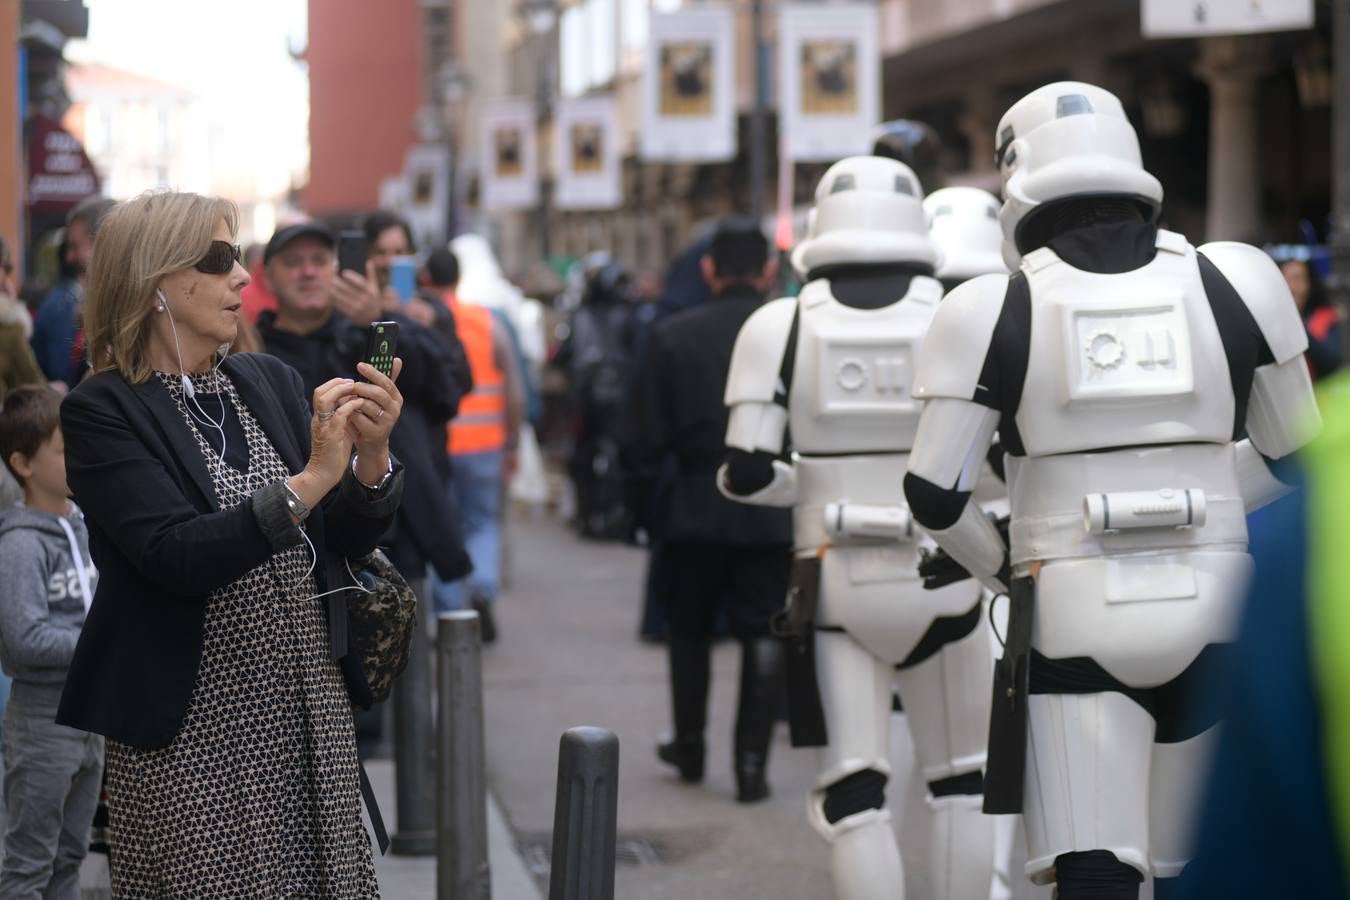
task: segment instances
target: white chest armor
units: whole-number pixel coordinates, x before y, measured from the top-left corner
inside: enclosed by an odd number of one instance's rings
[[[1031,295],[1031,334],[1027,374],[1016,421],[1028,457],[1119,447],[1200,442],[1227,443],[1232,439],[1235,405],[1224,348],[1200,278],[1194,250],[1181,235],[1159,230],[1155,259],[1143,268],[1124,274],[1097,274],[1074,269],[1046,247],[1027,255],[1022,264]]]
[[[834,299],[827,280],[812,281],[801,290],[796,363],[790,395],[790,426],[795,450],[802,455],[875,452],[886,453],[907,452],[912,445],[922,404],[911,396],[916,354],[942,296],[938,281],[920,275],[912,280],[909,291],[899,301],[879,309],[855,309]]]

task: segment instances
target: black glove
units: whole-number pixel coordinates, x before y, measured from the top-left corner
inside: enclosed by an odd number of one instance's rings
[[[935,550],[921,549],[918,569],[925,590],[935,590],[973,577],[966,569],[943,549]],[[1009,540],[1010,516],[1004,516],[993,520],[1006,548]],[[1010,562],[1005,553],[1005,560],[998,577],[1006,584],[1010,575]]]

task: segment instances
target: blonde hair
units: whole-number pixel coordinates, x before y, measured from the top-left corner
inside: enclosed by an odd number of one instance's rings
[[[149,192],[116,205],[102,218],[95,244],[83,313],[90,364],[94,372],[115,369],[132,383],[143,383],[152,373],[147,351],[154,308],[154,296],[161,279],[170,273],[195,266],[207,252],[218,224],[223,220],[233,236],[237,232],[238,208],[229,200],[182,192]]]

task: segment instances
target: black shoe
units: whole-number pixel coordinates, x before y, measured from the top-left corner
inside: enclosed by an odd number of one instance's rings
[[[480,597],[472,599],[472,608],[479,614],[481,639],[483,644],[493,644],[497,639],[497,630],[491,602]]]
[[[736,776],[737,786],[737,801],[741,803],[753,803],[769,798],[770,792],[766,777],[766,769],[763,765],[737,766]]]
[[[657,755],[660,760],[677,768],[682,780],[689,783],[696,783],[702,780],[704,772],[705,744],[702,737],[680,739],[672,738],[661,740],[657,746]]]

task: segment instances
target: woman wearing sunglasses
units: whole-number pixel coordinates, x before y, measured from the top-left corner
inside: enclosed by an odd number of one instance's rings
[[[106,736],[113,892],[117,896],[377,896],[369,841],[360,821],[359,777],[350,700],[345,687],[345,586],[326,582],[327,556],[364,556],[391,523],[402,492],[401,469],[388,453],[388,436],[403,403],[394,381],[367,366],[321,385],[307,405],[297,373],[271,356],[221,353],[238,337],[241,288],[250,283],[234,240],[237,213],[231,202],[185,193],[155,193],[119,204],[103,220],[91,266],[85,315],[93,374],[68,396],[62,408],[68,482],[88,521],[91,552],[100,576],[62,697],[58,723]]]

